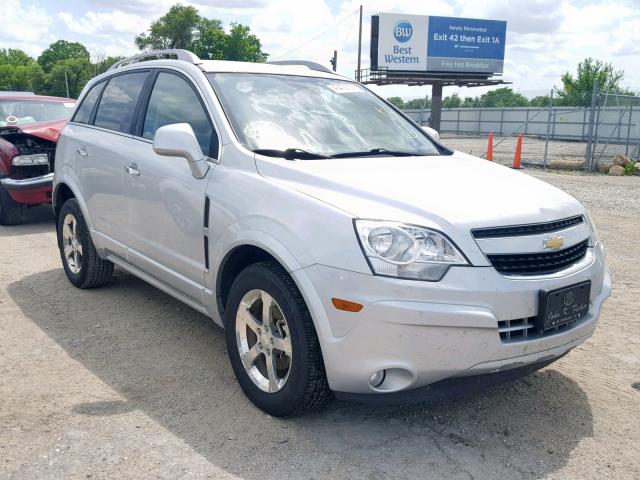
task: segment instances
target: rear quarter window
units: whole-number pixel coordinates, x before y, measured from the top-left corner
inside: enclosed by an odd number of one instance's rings
[[[112,77],[105,88],[99,103],[94,123],[95,126],[100,127],[119,132],[130,133],[139,97],[144,85],[148,72],[142,72],[128,73]]]
[[[74,115],[72,121],[85,124],[89,123],[92,112],[106,82],[103,81],[94,85],[84,97],[81,104]]]

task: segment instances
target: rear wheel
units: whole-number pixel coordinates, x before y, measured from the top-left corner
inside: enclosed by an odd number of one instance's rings
[[[319,344],[311,316],[301,295],[291,278],[283,268],[275,262],[262,262],[248,267],[239,274],[230,290],[225,316],[227,348],[234,372],[243,391],[254,404],[269,414],[276,416],[289,416],[322,407],[331,397]]]
[[[112,276],[114,264],[99,257],[76,198],[71,198],[64,203],[60,211],[57,227],[58,243],[64,270],[70,282],[79,288],[94,288],[107,284]]]
[[[19,224],[22,219],[22,205],[14,201],[4,187],[0,184],[0,225],[4,225],[6,226]]]

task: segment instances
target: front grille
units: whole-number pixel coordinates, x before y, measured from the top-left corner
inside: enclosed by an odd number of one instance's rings
[[[541,275],[554,273],[562,270],[581,260],[585,257],[588,246],[588,239],[570,247],[553,252],[513,254],[495,254],[487,255],[488,259],[496,270],[507,275]]]
[[[476,229],[472,231],[473,236],[478,239],[483,238],[510,237],[517,236],[535,235],[553,232],[571,227],[583,223],[584,219],[581,215],[550,222],[511,226]]]
[[[572,329],[584,320],[584,318],[558,326],[554,328],[546,330],[540,330],[535,328],[536,316],[522,319],[499,321],[498,324],[499,335],[503,343],[512,343],[520,341],[531,340],[548,336]]]

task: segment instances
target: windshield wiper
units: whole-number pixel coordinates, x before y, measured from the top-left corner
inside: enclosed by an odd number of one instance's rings
[[[331,155],[331,158],[363,157],[366,156],[380,155],[399,156],[397,157],[406,156],[423,156],[429,154],[423,154],[415,152],[411,152],[395,151],[382,148],[376,148],[366,151],[362,151],[344,152]]]
[[[331,158],[324,155],[307,151],[302,149],[296,148],[289,148],[284,150],[272,149],[256,149],[252,151],[258,154],[275,157],[281,157],[289,160],[300,159],[324,159]]]

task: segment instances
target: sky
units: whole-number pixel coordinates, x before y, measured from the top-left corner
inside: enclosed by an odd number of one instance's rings
[[[232,22],[246,24],[258,36],[271,59],[306,59],[328,65],[334,49],[338,51],[338,72],[352,78],[357,64],[358,8],[363,5],[362,65],[369,67],[370,16],[382,12],[507,20],[507,37],[503,80],[513,82],[512,88],[529,97],[546,93],[555,86],[561,86],[560,76],[567,71],[575,72],[578,61],[589,56],[613,63],[614,67],[625,71],[624,86],[640,93],[640,0],[521,0],[499,1],[455,0],[374,0],[368,1],[308,0],[182,0],[182,4],[194,5],[204,17],[221,19],[227,27]],[[60,39],[82,42],[94,56],[105,55],[128,56],[137,53],[133,37],[147,29],[152,21],[163,15],[176,0],[0,0],[0,48],[19,48],[36,57],[53,41]],[[430,92],[430,87],[384,86],[375,89],[384,96],[400,96],[406,99],[420,97]],[[445,87],[444,96],[456,92],[464,96],[474,96],[485,92],[485,88],[461,89]]]

